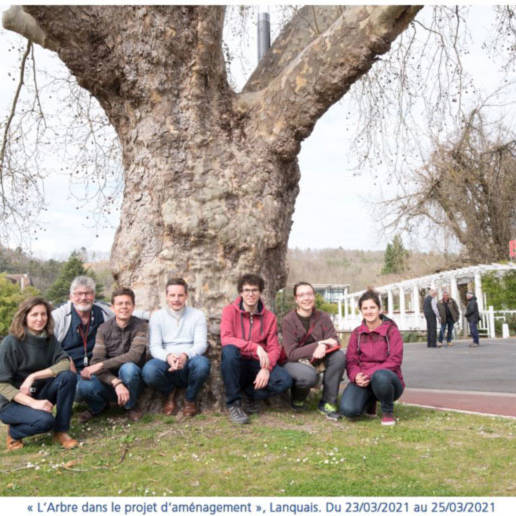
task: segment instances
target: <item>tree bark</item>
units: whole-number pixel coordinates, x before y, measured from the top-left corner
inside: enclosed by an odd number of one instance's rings
[[[167,277],[184,276],[190,287],[190,302],[208,315],[212,349],[218,349],[217,338],[221,309],[235,296],[237,278],[246,271],[261,274],[266,280],[265,300],[270,304],[286,278],[285,258],[300,175],[297,160],[301,141],[310,134],[317,120],[373,63],[417,13],[419,7],[394,6],[331,8],[304,8],[293,18],[253,75],[243,92],[237,95],[228,85],[221,44],[224,13],[223,7],[198,6],[131,7],[27,6],[23,10],[31,15],[81,85],[99,100],[121,141],[125,174],[125,188],[120,224],[113,245],[111,263],[117,283],[134,288],[138,305],[152,309],[162,304]]]

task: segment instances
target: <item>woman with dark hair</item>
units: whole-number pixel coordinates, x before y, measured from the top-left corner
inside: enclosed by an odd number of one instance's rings
[[[339,386],[343,376],[345,367],[345,356],[342,350],[333,324],[328,314],[315,308],[315,292],[313,286],[306,282],[300,282],[294,286],[294,294],[296,309],[288,313],[282,321],[282,327],[283,347],[288,361],[284,365],[285,370],[291,375],[294,381],[291,391],[291,404],[294,409],[302,409],[310,390],[317,382],[319,372],[323,371],[323,394],[319,404],[319,411],[332,421],[337,421],[340,417],[337,411],[337,399]]]
[[[22,438],[53,430],[54,440],[67,449],[75,447],[78,443],[68,435],[77,379],[76,374],[70,371],[70,360],[53,335],[53,323],[50,304],[41,297],[31,297],[21,303],[14,317],[7,336],[0,345],[0,420],[7,425],[7,450],[13,450],[23,448]],[[54,403],[56,407],[55,419],[52,413]]]
[[[403,343],[401,335],[394,321],[381,314],[381,305],[379,295],[372,290],[368,290],[359,298],[359,308],[364,318],[362,324],[352,332],[349,342],[346,355],[346,363],[347,373],[350,383],[346,386],[340,402],[340,413],[351,418],[360,416],[365,411],[367,416],[376,417],[376,401],[381,401],[382,416],[381,425],[395,425],[396,421],[393,415],[394,401],[400,397],[404,388],[404,383],[401,371],[401,366],[403,355]]]

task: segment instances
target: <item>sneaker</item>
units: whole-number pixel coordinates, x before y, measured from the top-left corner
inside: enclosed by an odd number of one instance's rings
[[[469,347],[479,347],[479,344],[475,343],[471,343],[470,345],[469,343]]]
[[[442,342],[439,342],[437,345],[438,348],[442,348],[443,346]]]
[[[336,406],[328,402],[324,403],[321,401],[319,404],[318,409],[320,413],[324,415],[328,419],[332,421],[338,421],[339,418],[340,420],[340,415],[338,414]]]
[[[329,412],[325,414],[326,419],[327,419],[333,422],[337,422],[343,417],[336,411],[332,412]]]
[[[454,345],[454,343],[450,341],[450,342],[447,343],[447,346],[450,347]]]
[[[381,424],[384,426],[394,426],[396,423],[396,421],[392,413],[384,413],[382,418],[381,420]]]
[[[302,411],[306,408],[304,400],[302,401],[291,400],[291,407],[296,411]]]
[[[242,408],[240,401],[237,401],[228,407],[229,413],[229,417],[232,422],[239,424],[245,424],[249,423],[249,418]]]
[[[366,408],[364,415],[369,418],[376,418],[377,414],[377,402],[375,398],[374,402],[370,402]]]

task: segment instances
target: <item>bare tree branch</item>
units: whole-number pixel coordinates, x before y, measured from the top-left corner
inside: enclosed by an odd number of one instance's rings
[[[17,87],[5,128],[0,151],[0,180],[1,196],[4,209],[6,208],[6,195],[4,187],[4,162],[8,138],[10,127],[16,111],[16,107],[18,103],[19,96],[24,83],[25,67],[26,60],[30,53],[32,46],[31,40],[27,40],[27,45],[20,67],[20,74]]]
[[[312,41],[298,54],[293,56],[287,66],[258,93],[244,93],[240,95],[240,109],[255,109],[260,114],[256,121],[266,141],[278,141],[278,153],[285,158],[296,154],[299,150],[300,142],[310,134],[315,123],[323,113],[345,93],[357,78],[366,73],[379,55],[387,51],[393,39],[404,30],[421,7],[392,6],[360,7],[349,7],[331,24],[327,30]]]

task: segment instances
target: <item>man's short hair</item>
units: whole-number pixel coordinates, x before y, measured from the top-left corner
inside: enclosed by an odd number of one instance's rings
[[[243,291],[243,286],[246,284],[258,287],[259,291],[263,292],[265,284],[263,278],[255,274],[245,274],[239,278],[237,285],[237,289],[239,293]]]
[[[133,290],[129,288],[125,287],[119,287],[112,292],[111,299],[111,304],[113,305],[116,297],[125,295],[130,297],[134,306],[135,302],[135,295]]]
[[[96,287],[95,281],[89,276],[82,275],[74,278],[71,283],[70,288],[70,294],[73,294],[76,289],[82,286],[95,293]]]
[[[307,286],[311,288],[315,295],[315,290],[313,286],[309,283],[305,281],[301,281],[297,283],[296,283],[293,288],[293,294],[295,298],[297,295],[297,289],[302,286]]]
[[[167,293],[169,285],[170,286],[177,285],[183,286],[186,294],[188,291],[188,286],[186,281],[182,278],[171,278],[167,281],[166,285],[165,290]]]

